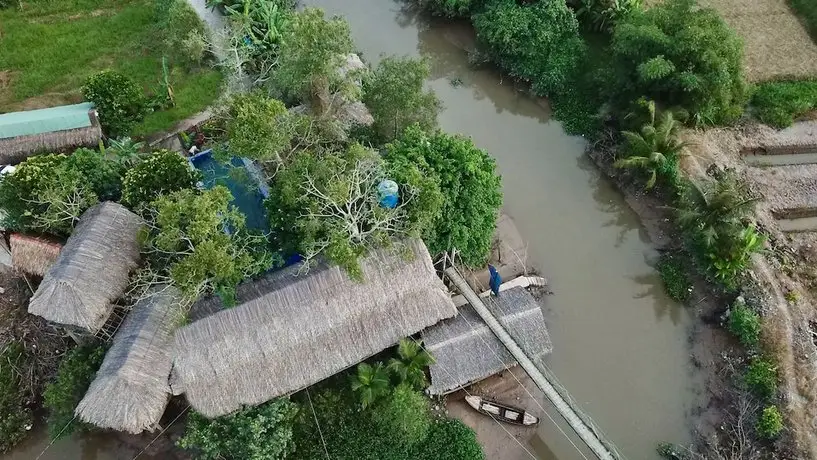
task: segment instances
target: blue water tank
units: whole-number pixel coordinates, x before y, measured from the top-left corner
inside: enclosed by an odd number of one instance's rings
[[[385,208],[392,209],[397,206],[399,199],[399,188],[397,182],[387,179],[380,182],[378,186],[378,196],[380,205]]]

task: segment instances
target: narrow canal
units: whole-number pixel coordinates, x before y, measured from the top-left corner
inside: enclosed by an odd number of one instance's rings
[[[472,70],[467,63],[467,51],[474,48],[473,32],[468,25],[433,21],[408,11],[400,0],[308,0],[307,5],[320,7],[349,21],[357,47],[370,62],[385,54],[421,56],[430,60],[433,70],[429,83],[446,106],[440,118],[442,129],[467,135],[496,158],[503,178],[506,209],[529,244],[529,262],[549,278],[554,295],[547,298],[545,313],[555,349],[547,364],[628,459],[657,459],[655,448],[659,440],[688,441],[689,412],[693,409],[696,380],[689,361],[688,333],[693,316],[665,296],[660,279],[650,264],[657,255],[634,214],[617,191],[599,173],[584,155],[585,140],[565,135],[559,123],[549,119],[547,105],[517,92],[509,80],[492,70]],[[582,458],[551,424],[543,423],[537,436],[527,447],[543,458]],[[520,448],[519,459],[530,457]]]
[[[512,83],[493,70],[473,70],[467,64],[467,51],[474,48],[473,32],[467,24],[440,23],[406,11],[402,3],[391,0],[308,0],[306,5],[321,7],[348,20],[357,46],[368,61],[377,61],[381,54],[422,56],[430,60],[433,71],[429,83],[446,106],[440,118],[443,129],[468,135],[496,158],[503,177],[506,212],[512,216],[529,246],[528,261],[547,277],[555,294],[547,298],[544,309],[555,350],[547,365],[629,460],[656,459],[655,446],[660,441],[686,442],[689,438],[689,413],[694,405],[697,380],[689,361],[688,333],[693,317],[665,296],[658,276],[650,264],[657,256],[638,219],[611,185],[603,179],[583,153],[585,146],[583,139],[565,135],[558,122],[550,120],[546,102],[534,100],[515,90]],[[48,446],[42,460],[72,459],[101,460],[132,458],[137,452],[110,436],[77,436],[49,445],[47,435],[40,429],[17,450],[1,457],[5,460],[34,460]],[[542,460],[582,458],[553,424],[545,420],[525,447]],[[530,459],[521,446],[512,457],[500,460]]]

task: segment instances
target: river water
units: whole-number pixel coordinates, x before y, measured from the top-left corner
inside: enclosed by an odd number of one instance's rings
[[[431,61],[432,73],[429,83],[446,106],[439,120],[443,129],[468,135],[496,158],[503,180],[506,212],[512,217],[529,245],[527,260],[547,277],[555,294],[546,300],[545,315],[555,349],[547,364],[625,456],[632,460],[657,458],[655,447],[658,441],[686,442],[689,438],[690,411],[694,408],[697,380],[689,361],[688,334],[693,317],[665,296],[659,277],[650,264],[657,256],[637,218],[611,184],[604,180],[583,154],[585,140],[565,135],[559,123],[549,119],[547,104],[525,96],[493,70],[473,70],[467,64],[467,50],[473,49],[473,33],[467,24],[437,23],[406,11],[402,4],[389,0],[311,0],[306,2],[348,19],[357,45],[366,60],[376,61],[381,54],[423,56]],[[134,456],[119,442],[98,436],[65,439],[48,448],[42,459],[110,460]],[[524,444],[537,458],[566,460],[582,458],[553,424],[544,419],[535,436]],[[39,431],[18,450],[1,457],[6,460],[33,460],[48,444],[45,434]],[[507,459],[531,457],[521,448]]]

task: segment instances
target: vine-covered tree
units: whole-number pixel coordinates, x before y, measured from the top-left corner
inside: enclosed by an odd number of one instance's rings
[[[177,443],[180,447],[194,451],[199,459],[208,460],[234,459],[251,460],[283,460],[294,451],[293,434],[293,423],[299,408],[287,398],[280,398],[254,407],[247,407],[235,413],[213,419],[209,419],[194,410],[188,417],[184,435]]]
[[[424,90],[424,83],[430,72],[430,67],[427,61],[405,57],[401,58],[391,56],[383,59],[375,70],[363,80],[363,100],[375,120],[373,128],[382,139],[387,142],[394,140],[404,129],[416,123],[424,130],[437,128],[437,117],[443,106],[432,90]]]
[[[308,260],[320,254],[341,266],[354,278],[362,277],[357,260],[373,248],[387,246],[395,239],[421,235],[424,229],[420,226],[429,221],[416,215],[427,211],[415,208],[415,197],[423,193],[415,187],[423,183],[399,183],[400,200],[395,208],[381,206],[378,188],[379,183],[388,177],[386,165],[378,153],[354,143],[343,152],[326,152],[321,156],[308,151],[299,152],[286,169],[279,172],[271,186],[271,198],[267,201],[274,243],[281,243],[287,251],[298,251]]]
[[[434,193],[440,193],[443,204],[439,213],[431,212],[423,217],[431,220],[431,225],[424,230],[424,240],[432,254],[439,254],[456,248],[458,254],[467,265],[478,266],[484,262],[490,250],[498,214],[502,204],[501,180],[496,170],[495,161],[483,150],[476,147],[470,139],[441,132],[427,133],[418,127],[414,126],[409,128],[394,142],[387,146],[386,160],[392,165],[396,177],[414,174],[419,170],[427,181],[433,181],[437,186],[423,189],[418,194],[418,203],[430,198],[435,201]]]
[[[338,70],[348,54],[353,52],[353,44],[348,23],[341,18],[327,19],[322,9],[307,8],[293,16],[282,38],[278,58],[278,68],[275,74],[275,84],[285,95],[297,98],[302,101],[311,101],[315,113],[320,115],[326,112],[331,94],[339,89],[348,90],[352,89],[341,76]]]
[[[217,185],[213,189],[200,192],[195,190],[185,189],[161,196],[153,201],[147,212],[149,229],[144,250],[151,258],[156,271],[167,270],[173,283],[190,299],[197,299],[202,293],[213,292],[219,294],[228,306],[234,302],[235,288],[242,281],[264,271],[272,265],[272,255],[267,251],[265,237],[251,233],[246,228],[244,215],[230,204],[233,198],[228,189]]]

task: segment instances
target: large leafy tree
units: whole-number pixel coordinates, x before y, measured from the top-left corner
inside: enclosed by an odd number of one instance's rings
[[[395,175],[421,173],[425,176],[425,180],[433,182],[438,186],[421,190],[418,202],[430,198],[434,202],[438,197],[433,195],[439,193],[442,200],[441,212],[425,216],[431,220],[423,235],[431,253],[436,254],[455,249],[466,265],[477,266],[484,262],[490,250],[497,216],[502,204],[501,180],[496,170],[495,161],[483,150],[477,148],[469,138],[439,132],[428,133],[416,126],[407,128],[396,141],[388,145],[385,157],[395,171]]]
[[[222,135],[226,141],[225,146],[230,155],[264,161],[272,160],[278,163],[282,163],[293,137],[293,115],[289,113],[283,103],[260,92],[240,93],[232,96],[222,113],[218,115],[219,122],[212,125],[223,125]]]
[[[578,23],[574,15],[564,1],[537,1],[520,4],[515,0],[498,0],[490,3],[484,11],[473,15],[473,21],[478,39],[485,44],[496,62],[513,76],[531,82],[536,93],[542,95],[553,95],[564,90],[585,52],[585,46],[578,33]]]
[[[680,106],[691,114],[696,123],[718,124],[733,121],[741,115],[746,101],[746,91],[742,68],[742,43],[733,30],[729,28],[714,10],[697,6],[694,0],[668,0],[643,11],[635,11],[623,18],[615,27],[612,42],[612,58],[619,79],[614,91],[619,104],[625,104],[643,95],[665,106]]]
[[[424,90],[424,82],[431,72],[428,62],[405,57],[401,58],[391,56],[383,59],[375,70],[363,80],[363,100],[375,120],[373,127],[379,136],[386,141],[391,141],[405,129],[415,123],[425,130],[436,128],[438,115],[442,107],[440,102],[432,90]]]
[[[353,52],[353,44],[348,23],[340,18],[327,19],[322,9],[307,8],[293,16],[283,35],[279,49],[278,66],[274,81],[275,85],[287,95],[305,101],[312,101],[314,110],[319,114],[324,113],[331,93],[345,82],[338,70],[348,54]]]
[[[266,248],[266,241],[262,235],[255,235],[247,230],[244,215],[230,204],[232,196],[226,187],[217,186],[210,190],[200,191],[186,189],[161,196],[153,202],[147,213],[149,229],[145,244],[145,252],[151,257],[153,266],[159,271],[167,270],[173,283],[192,300],[204,293],[216,291],[229,305],[234,300],[235,288],[243,280],[260,273],[272,266],[272,258]]]
[[[255,407],[248,407],[232,414],[213,419],[209,419],[195,411],[188,417],[184,435],[177,443],[181,447],[196,452],[198,458],[205,460],[237,459],[254,460],[282,460],[294,451],[293,434],[293,424],[299,408],[287,398],[279,398]]]
[[[182,157],[179,153],[167,150],[160,150],[153,153],[127,171],[124,178],[122,193],[122,202],[133,210],[140,211],[161,195],[184,189],[193,188],[201,176],[198,171],[190,167],[188,160]]]

